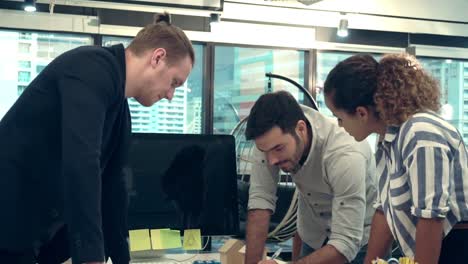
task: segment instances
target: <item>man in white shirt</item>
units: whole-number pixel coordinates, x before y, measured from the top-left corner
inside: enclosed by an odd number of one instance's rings
[[[247,243],[246,264],[267,263],[275,263],[274,260],[260,261],[267,235],[270,216],[274,212],[276,203],[276,191],[280,170],[291,173],[299,193],[299,205],[297,215],[297,232],[302,241],[301,258],[292,263],[348,263],[353,261],[362,247],[367,244],[371,220],[374,210],[372,206],[376,197],[375,161],[370,146],[366,143],[358,143],[333,120],[308,107],[300,106],[292,95],[287,92],[283,91],[262,95],[253,106],[247,123],[246,138],[255,140],[256,146],[250,181],[249,199],[246,237]],[[294,248],[299,248],[295,242]],[[293,252],[293,258],[298,256]]]

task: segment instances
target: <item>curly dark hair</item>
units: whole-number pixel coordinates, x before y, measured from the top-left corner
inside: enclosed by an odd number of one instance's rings
[[[335,107],[351,114],[355,113],[357,106],[371,106],[375,111],[375,115],[389,125],[399,125],[416,113],[427,110],[440,111],[440,90],[438,82],[423,69],[418,61],[412,56],[408,54],[387,54],[378,62],[369,54],[358,54],[346,59],[334,67],[327,77],[324,86],[324,93],[331,98]]]
[[[407,54],[390,54],[383,57],[379,62],[377,82],[378,82],[377,89],[374,95],[374,100],[381,118],[386,123],[390,125],[399,125],[404,122],[411,116],[419,112],[429,110],[437,112],[440,108],[440,90],[438,81],[436,80],[423,69],[421,65],[414,57]]]

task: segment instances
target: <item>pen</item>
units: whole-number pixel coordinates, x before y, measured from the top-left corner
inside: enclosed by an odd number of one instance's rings
[[[271,257],[272,260],[276,259],[280,254],[282,250],[281,246],[280,249],[279,247]]]

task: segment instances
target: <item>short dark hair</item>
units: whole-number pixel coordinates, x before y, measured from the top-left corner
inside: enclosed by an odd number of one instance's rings
[[[291,94],[285,91],[278,91],[278,92],[263,94],[255,103],[250,112],[247,122],[245,134],[247,140],[255,139],[261,136],[277,125],[283,132],[292,134],[299,120],[307,121],[305,115],[299,104]]]
[[[341,109],[351,114],[354,114],[358,106],[375,106],[373,97],[377,87],[377,73],[378,63],[370,54],[359,54],[344,60],[337,64],[329,73],[324,84],[324,94],[331,97],[336,108]]]

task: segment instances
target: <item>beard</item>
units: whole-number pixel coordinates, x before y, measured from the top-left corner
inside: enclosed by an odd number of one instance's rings
[[[293,164],[290,168],[282,169],[285,172],[294,174],[298,172],[302,166],[300,163],[301,158],[302,158],[305,147],[304,141],[295,133],[291,134],[293,135],[296,145],[296,149],[294,153],[292,158],[288,161]]]

